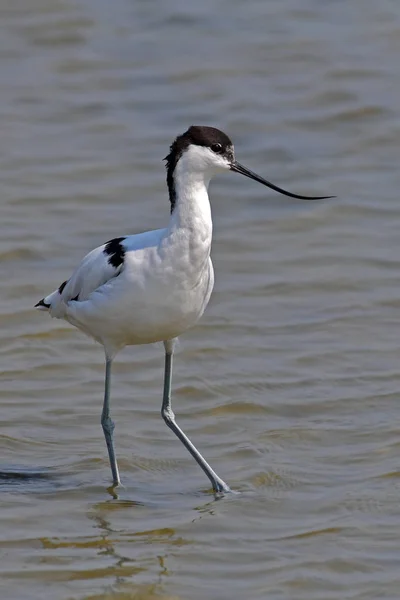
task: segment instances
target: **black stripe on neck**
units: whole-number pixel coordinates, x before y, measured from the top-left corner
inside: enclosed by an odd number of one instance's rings
[[[174,157],[174,159],[169,160],[170,155],[164,160],[167,160],[167,185],[168,189],[171,208],[170,210],[171,215],[175,207],[176,201],[176,191],[175,186],[174,171],[179,158]]]

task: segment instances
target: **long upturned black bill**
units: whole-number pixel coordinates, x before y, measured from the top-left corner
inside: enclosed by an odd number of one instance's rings
[[[236,172],[254,180],[280,193],[293,198],[308,200],[319,200],[333,198],[336,196],[318,196],[314,197],[304,196],[292,193],[285,190],[271,183],[250,170],[245,167],[236,161],[234,161],[230,167],[232,171]]]

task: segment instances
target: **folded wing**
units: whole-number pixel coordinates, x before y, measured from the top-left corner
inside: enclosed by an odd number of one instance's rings
[[[78,266],[69,280],[63,282],[57,290],[41,300],[36,305],[37,309],[49,311],[53,317],[63,317],[66,306],[71,302],[76,302],[87,300],[94,291],[120,274],[124,267],[124,263],[126,248],[125,237],[120,237],[111,240],[87,254]]]

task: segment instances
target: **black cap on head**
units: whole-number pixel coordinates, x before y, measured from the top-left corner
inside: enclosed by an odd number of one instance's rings
[[[175,205],[175,191],[174,187],[173,174],[178,161],[186,149],[191,145],[209,147],[220,154],[228,153],[232,155],[232,149],[233,145],[231,140],[225,133],[218,129],[213,127],[192,125],[186,132],[177,137],[170,147],[170,153],[165,157],[167,173],[167,183],[170,195],[171,207],[171,213]]]
[[[187,149],[189,145],[195,145],[209,147],[220,144],[222,148],[222,153],[233,146],[232,142],[226,134],[217,128],[205,126],[198,126],[192,125],[186,132],[177,137],[170,147],[170,153],[165,157],[167,170],[172,166],[175,167],[177,162],[181,156],[183,152]]]

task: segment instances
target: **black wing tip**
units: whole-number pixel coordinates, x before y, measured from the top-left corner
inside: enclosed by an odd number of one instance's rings
[[[37,308],[42,307],[46,308],[50,308],[50,304],[45,303],[43,298],[33,307]]]

